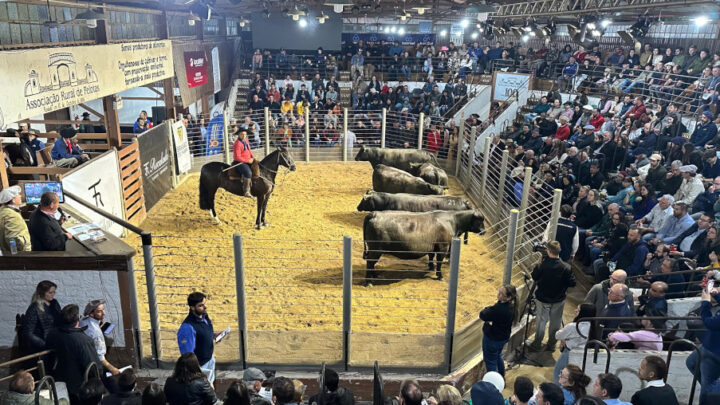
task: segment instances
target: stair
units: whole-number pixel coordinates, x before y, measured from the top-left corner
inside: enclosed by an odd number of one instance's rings
[[[242,119],[244,114],[249,108],[247,100],[248,95],[250,91],[251,75],[250,70],[244,69],[239,70],[237,75],[240,80],[237,91],[237,97],[233,116],[237,119]]]

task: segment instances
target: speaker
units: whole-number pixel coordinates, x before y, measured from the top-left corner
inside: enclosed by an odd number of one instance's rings
[[[163,122],[163,121],[167,119],[166,112],[166,110],[164,106],[153,106],[151,110],[152,114],[152,121],[154,125],[157,125]]]

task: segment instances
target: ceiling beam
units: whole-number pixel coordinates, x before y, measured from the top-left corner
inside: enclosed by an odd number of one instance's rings
[[[496,18],[517,18],[562,16],[575,17],[579,14],[594,13],[606,13],[622,11],[645,10],[657,8],[665,12],[667,7],[682,7],[718,4],[712,0],[632,0],[622,4],[617,0],[537,0],[533,1],[500,5],[496,13],[490,14]]]

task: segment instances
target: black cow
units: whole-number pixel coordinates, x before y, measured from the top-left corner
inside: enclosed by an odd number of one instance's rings
[[[430,153],[425,151],[409,149],[386,149],[374,147],[366,147],[361,144],[360,149],[355,158],[356,161],[369,161],[374,169],[380,164],[397,168],[409,172],[411,163],[430,163],[439,167],[436,157]]]
[[[462,211],[435,211],[423,213],[416,213],[396,211],[372,212],[365,217],[363,229],[364,245],[363,257],[366,261],[367,269],[366,278],[371,279],[376,277],[375,265],[383,254],[388,254],[403,259],[416,259],[427,255],[429,271],[433,271],[433,263],[436,263],[435,269],[437,278],[442,280],[441,266],[445,256],[449,255],[451,239],[467,231],[481,234],[485,233],[483,216],[479,211],[471,210]]]
[[[444,187],[433,185],[418,177],[416,177],[405,171],[392,167],[387,166],[379,163],[374,169],[372,178],[373,188],[376,191],[392,193],[405,193],[425,195],[432,195],[430,194],[440,195],[444,194]]]
[[[421,178],[431,184],[447,187],[448,185],[448,176],[444,170],[430,163],[411,163],[409,173]]]
[[[401,193],[394,194],[369,190],[363,197],[357,208],[358,211],[394,211],[427,212],[436,210],[449,211],[456,211],[473,209],[468,201],[461,197],[444,195],[421,195]]]

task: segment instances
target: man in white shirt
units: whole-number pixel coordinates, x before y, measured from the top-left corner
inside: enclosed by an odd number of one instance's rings
[[[646,242],[654,238],[657,232],[664,226],[666,221],[673,213],[672,205],[674,202],[674,197],[668,194],[666,194],[661,197],[659,201],[647,215],[635,222],[637,223],[643,238]]]
[[[696,176],[697,168],[695,165],[685,165],[680,167],[680,171],[683,178],[681,185],[675,195],[676,202],[681,202],[686,204],[691,207],[697,196],[704,192],[705,190],[704,186],[701,180]]]
[[[79,323],[79,328],[85,328],[84,333],[93,339],[98,357],[107,371],[114,375],[121,373],[117,368],[107,361],[105,356],[107,351],[106,346],[104,333],[101,328],[101,324],[104,318],[105,312],[104,304],[106,303],[106,299],[97,299],[89,302],[84,309],[84,316]]]

